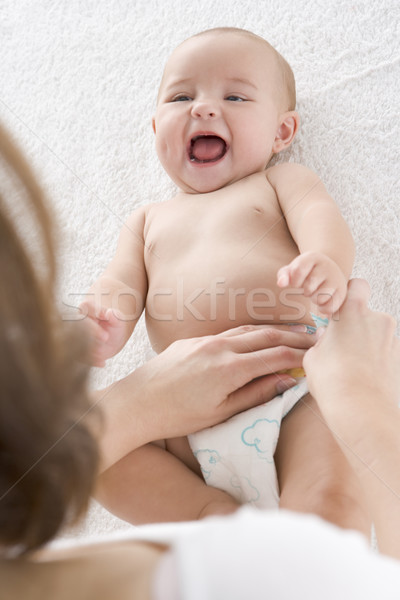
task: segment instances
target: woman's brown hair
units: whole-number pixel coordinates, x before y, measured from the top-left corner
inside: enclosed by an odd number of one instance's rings
[[[32,250],[19,232],[10,210],[14,199],[10,191],[5,199],[0,196],[0,485],[0,546],[22,553],[36,548],[48,541],[59,531],[60,527],[77,519],[87,507],[98,464],[98,451],[96,441],[88,428],[86,415],[90,410],[86,384],[86,369],[78,359],[84,347],[78,331],[70,331],[55,307],[54,288],[56,271],[54,245],[54,227],[41,190],[28,165],[4,129],[0,126],[0,162],[8,183],[12,181],[18,199],[23,191],[24,212],[32,219],[39,232],[41,261],[32,258]]]

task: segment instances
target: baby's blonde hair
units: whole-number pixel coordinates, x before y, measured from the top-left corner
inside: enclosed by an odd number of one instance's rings
[[[283,96],[282,100],[284,104],[283,109],[286,110],[295,110],[296,104],[296,90],[294,74],[290,66],[283,56],[265,39],[247,30],[233,27],[218,27],[199,32],[187,39],[192,39],[200,36],[217,34],[235,34],[245,36],[260,44],[272,54],[276,61],[279,73],[282,79],[282,86]]]

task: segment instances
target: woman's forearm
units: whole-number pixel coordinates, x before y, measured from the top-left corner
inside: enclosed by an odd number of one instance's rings
[[[377,536],[379,548],[382,552],[400,559],[400,410],[394,405],[385,410],[360,416],[358,425],[355,432],[346,431],[339,434],[339,442],[349,462],[358,476],[366,495]],[[350,422],[346,429],[352,428]]]
[[[141,377],[139,369],[126,377],[112,384],[106,388],[93,393],[94,404],[101,410],[101,419],[96,422],[96,430],[95,434],[99,441],[100,453],[100,472],[102,472],[130,452],[147,443],[163,437],[162,433],[157,430],[157,421],[151,411],[150,406],[146,405],[144,394],[142,394]]]

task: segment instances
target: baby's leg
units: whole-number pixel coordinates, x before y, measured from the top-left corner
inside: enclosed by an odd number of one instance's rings
[[[209,486],[179,459],[163,448],[153,444],[147,444],[129,454],[100,476],[96,493],[96,499],[110,511],[118,517],[134,524],[157,522],[196,520],[212,514],[227,514],[235,511],[238,507],[237,502],[225,492]]]
[[[280,491],[280,507],[302,512],[314,513],[331,522],[344,528],[355,529],[369,537],[371,532],[371,521],[368,513],[367,504],[359,482],[334,438],[326,425],[315,401],[311,396],[307,395],[294,408],[282,422],[280,437],[275,455]]]

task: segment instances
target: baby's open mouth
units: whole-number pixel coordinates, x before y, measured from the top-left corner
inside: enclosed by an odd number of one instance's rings
[[[189,155],[190,161],[200,163],[206,163],[215,162],[221,159],[225,154],[227,150],[226,142],[220,137],[215,135],[198,135],[191,139],[189,150]]]

